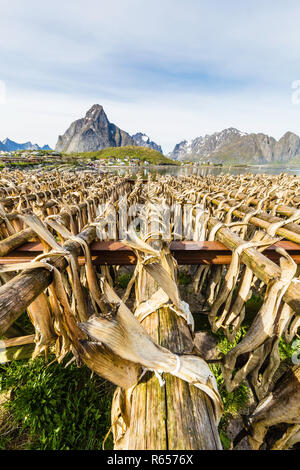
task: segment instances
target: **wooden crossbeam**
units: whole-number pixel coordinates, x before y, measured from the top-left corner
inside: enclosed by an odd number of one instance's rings
[[[172,241],[170,247],[173,255],[179,264],[184,265],[213,264],[229,264],[231,260],[231,251],[225,245],[220,242],[211,242],[205,241],[201,242],[185,241]],[[133,251],[122,243],[118,241],[110,241],[106,242],[95,242],[91,244],[91,253],[94,265],[132,265],[136,264],[136,258]],[[41,243],[37,242],[31,242],[23,245],[7,255],[0,258],[0,264],[10,264],[31,261],[37,256],[43,253],[43,248]],[[300,264],[300,245],[290,241],[279,241],[264,251],[265,256],[274,262],[278,262],[279,256],[275,249],[280,246],[286,250],[297,264]],[[84,263],[84,257],[80,255],[78,259],[80,264]]]

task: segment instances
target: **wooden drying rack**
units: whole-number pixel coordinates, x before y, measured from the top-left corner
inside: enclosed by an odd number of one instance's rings
[[[205,241],[201,242],[185,241],[173,241],[170,245],[171,251],[178,264],[182,265],[217,264],[215,265],[229,264],[233,253],[221,242],[213,242]],[[136,264],[136,257],[133,251],[122,243],[118,241],[109,241],[107,242],[95,242],[90,245],[92,258],[94,265],[132,265]],[[7,255],[0,258],[0,264],[11,264],[20,262],[29,262],[39,255],[43,253],[43,248],[41,242],[31,242],[24,244]],[[300,245],[290,241],[279,241],[264,251],[264,255],[269,259],[277,263],[280,256],[275,250],[277,246],[285,249],[297,264],[300,264]],[[79,255],[78,260],[80,264],[84,264],[84,257]]]

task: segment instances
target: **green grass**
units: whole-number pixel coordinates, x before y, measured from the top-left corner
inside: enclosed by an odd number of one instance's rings
[[[102,443],[110,427],[110,415],[112,396],[114,387],[95,375],[91,378],[91,372],[86,366],[78,368],[74,363],[65,368],[57,363],[47,365],[44,358],[40,357],[34,361],[23,360],[0,366],[0,395],[11,390],[11,398],[5,405],[14,431],[1,436],[1,415],[0,419],[0,450],[14,448],[43,450],[78,449],[101,449]],[[229,449],[232,443],[226,432],[229,423],[232,418],[237,418],[249,403],[250,391],[244,382],[230,394],[226,390],[220,364],[209,364],[215,376],[224,407],[224,412],[219,427],[220,437],[224,449]],[[246,305],[246,324],[239,331],[234,342],[230,343],[222,331],[217,332],[218,348],[224,355],[238,343],[245,335],[262,302],[259,295],[254,293]],[[296,340],[290,346],[281,338],[279,347],[281,359],[291,362],[291,357],[299,348],[300,341]],[[32,332],[32,326],[25,313],[17,320],[17,325],[28,334]],[[119,276],[117,282],[120,287],[126,288],[132,275],[128,272]],[[179,284],[186,285],[191,279],[185,272],[179,274]],[[208,324],[202,325],[200,329],[210,331],[206,315],[199,315]],[[111,434],[105,444],[106,449],[112,449],[112,439]]]
[[[185,273],[185,272],[180,271],[179,273],[178,280],[179,285],[183,285],[184,286],[188,285],[192,283],[192,279],[190,275]]]
[[[289,345],[284,339],[282,336],[279,342],[279,349],[280,357],[282,361],[285,361],[291,365],[295,365],[293,364],[292,357],[295,353],[297,357],[297,360],[300,356],[300,338],[295,338]]]
[[[10,167],[31,167],[35,165],[37,165],[38,164],[33,162],[27,161],[29,162],[24,161],[21,161],[17,162],[7,162],[5,166]]]
[[[217,382],[218,388],[224,407],[224,412],[219,425],[220,438],[224,449],[229,449],[231,442],[226,433],[226,429],[230,420],[230,419],[238,417],[243,409],[249,404],[250,394],[247,384],[243,383],[237,388],[231,392],[227,392],[225,385],[224,378],[223,378],[220,364],[210,364],[210,367],[215,376]],[[238,332],[234,342],[229,342],[223,332],[219,331],[216,335],[218,338],[218,348],[224,355],[235,346],[246,334],[247,328],[242,327]]]
[[[104,149],[99,151],[82,153],[75,154],[76,157],[81,157],[94,160],[103,158],[108,159],[111,157],[115,158],[119,158],[123,161],[125,157],[129,157],[130,159],[137,158],[142,162],[147,161],[152,164],[166,164],[177,165],[178,163],[166,157],[159,152],[145,147],[131,146],[124,146],[122,147],[112,147]]]
[[[127,287],[129,282],[132,277],[132,274],[130,273],[123,273],[125,274],[121,274],[117,279],[117,282],[118,286],[124,289]]]
[[[85,366],[78,368],[74,362],[65,369],[65,364],[51,363],[55,356],[49,357],[49,363],[41,356],[34,360],[20,360],[0,365],[0,395],[9,391],[12,397],[2,406],[8,414],[12,431],[7,434],[1,432],[2,427],[7,427],[6,423],[1,422],[1,406],[0,410],[0,450],[15,448],[21,449],[50,450],[85,449],[89,450],[100,449],[105,436],[110,427],[110,415],[112,396],[114,387],[95,374],[91,377],[91,371]],[[16,327],[20,328],[26,334],[33,334],[34,328],[25,312],[16,322]],[[112,439],[111,434],[106,442],[105,448],[112,448]]]
[[[246,302],[245,307],[245,311],[246,311],[245,315],[245,319],[243,323],[249,326],[252,322],[260,309],[263,303],[263,300],[261,296],[255,293],[253,293],[250,299]]]
[[[15,431],[10,435],[2,436],[0,431],[0,449],[14,448],[14,442],[22,441],[21,448],[38,450],[101,449],[103,440],[110,427],[110,415],[113,387],[95,375],[91,378],[91,372],[86,366],[79,368],[73,363],[66,368],[56,362],[48,366],[43,358],[39,357],[35,361],[21,360],[0,366],[0,393],[11,390],[11,398],[3,405],[10,414],[10,418],[15,424]],[[106,442],[106,448],[112,448],[112,440],[111,435]]]

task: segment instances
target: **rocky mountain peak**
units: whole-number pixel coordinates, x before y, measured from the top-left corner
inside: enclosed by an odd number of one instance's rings
[[[282,138],[278,141],[272,137],[262,133],[253,133],[249,134],[241,131],[233,127],[231,127],[210,135],[201,136],[189,141],[184,140],[175,146],[173,151],[168,155],[172,158],[178,160],[192,160],[207,161],[219,163],[229,162],[236,163],[257,163],[261,164],[271,162],[286,162],[292,159],[300,156],[300,138],[295,134],[291,132],[286,132]]]
[[[107,121],[107,117],[104,111],[103,106],[99,105],[100,104],[95,104],[88,110],[85,116],[85,119],[90,120],[97,120],[100,118],[105,118]]]
[[[154,149],[162,153],[161,147],[151,140],[147,135],[140,132],[132,136],[109,121],[103,107],[98,104],[94,104],[87,112],[84,118],[74,121],[67,130],[64,135],[59,136],[56,147],[56,151],[64,152],[68,153],[73,152],[85,152],[101,150],[108,147],[115,147],[133,145],[146,147]]]
[[[196,156],[201,156],[201,158],[205,158],[222,146],[240,138],[242,136],[247,134],[243,133],[234,127],[230,127],[219,132],[217,132],[211,135],[200,136],[193,139],[189,141],[185,140],[176,145],[173,151],[168,155],[172,158],[179,160],[192,159]]]
[[[151,148],[162,153],[162,149],[161,146],[150,140],[149,136],[146,135],[146,134],[139,132],[132,136],[132,137],[135,143],[135,145],[144,147]]]
[[[85,152],[101,150],[108,147],[116,147],[121,146],[134,145],[134,142],[130,135],[112,123],[110,123],[102,106],[98,104],[94,104],[88,111],[85,116],[85,117],[73,122],[64,134],[58,137],[58,141],[56,145],[56,151],[64,152],[68,153],[73,152]]]

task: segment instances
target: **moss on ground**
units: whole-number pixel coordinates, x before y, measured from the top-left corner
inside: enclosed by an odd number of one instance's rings
[[[7,449],[65,450],[70,449],[101,449],[103,440],[110,428],[110,412],[114,387],[96,375],[91,376],[91,371],[85,366],[78,368],[74,362],[65,369],[67,358],[63,364],[51,363],[52,357],[47,364],[43,357],[39,357],[35,361],[27,360],[14,361],[8,364],[0,364],[0,450]],[[219,426],[220,436],[224,449],[230,449],[232,442],[226,432],[230,420],[238,417],[249,404],[251,394],[245,382],[230,394],[226,391],[220,363],[210,365],[216,379],[224,407],[224,413]],[[214,335],[218,341],[218,349],[224,355],[238,343],[245,335],[262,304],[260,296],[254,293],[246,305],[245,324],[239,331],[234,342],[230,343],[221,330]],[[299,347],[300,339],[290,345],[281,338],[279,346],[281,359],[291,364],[291,357]],[[206,331],[212,334],[207,315],[195,314],[196,330]],[[26,313],[16,321],[18,327],[28,334],[34,331]],[[131,273],[122,273],[117,280],[119,287],[125,290],[132,275]],[[186,285],[191,284],[191,277],[184,272],[179,274],[179,284]],[[109,449],[113,447],[111,434],[104,447]],[[6,400],[1,400],[4,395]]]
[[[0,449],[33,449],[38,450],[101,449],[103,440],[110,427],[110,414],[111,404],[114,387],[97,376],[91,376],[91,371],[85,366],[78,368],[74,363],[65,368],[65,364],[51,363],[47,364],[44,358],[40,357],[33,361],[29,360],[16,361],[0,366],[0,394],[9,392],[11,397],[0,406],[4,415],[0,421]],[[112,448],[112,440],[111,435],[106,442],[106,448]],[[7,416],[9,416],[10,427],[7,433]]]

